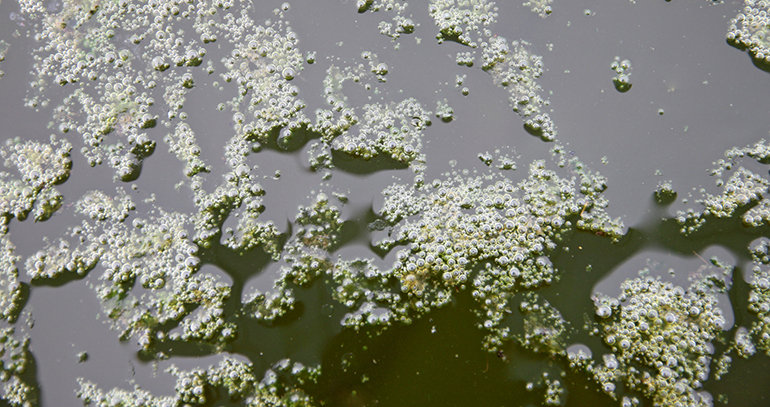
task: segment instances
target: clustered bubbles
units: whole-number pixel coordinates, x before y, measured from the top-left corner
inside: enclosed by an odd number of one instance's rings
[[[573,227],[569,218],[579,217],[579,228],[602,231],[609,236],[619,236],[622,224],[609,218],[603,209],[607,203],[598,194],[603,188],[592,188],[603,182],[601,177],[585,175],[582,199],[575,190],[575,180],[561,178],[554,171],[546,170],[544,162],[538,160],[530,166],[530,177],[516,184],[502,177],[496,180],[458,175],[454,178],[411,189],[397,183],[384,191],[385,201],[380,214],[396,227],[392,236],[376,243],[381,249],[390,250],[403,246],[397,252],[397,260],[390,270],[380,271],[368,264],[359,266],[363,272],[345,271],[342,275],[370,276],[358,283],[351,278],[344,291],[351,290],[354,299],[363,294],[378,307],[390,309],[390,319],[407,322],[435,307],[439,307],[450,301],[455,290],[469,284],[473,285],[473,296],[479,303],[480,328],[490,331],[484,346],[492,351],[508,339],[508,330],[498,328],[508,306],[508,301],[519,289],[533,289],[552,283],[556,272],[547,256],[565,231]],[[401,292],[388,292],[384,287],[375,291],[374,285],[396,278]],[[548,338],[559,336],[554,333],[537,332],[532,337]],[[474,278],[471,273],[474,264],[486,264]],[[541,346],[551,340],[542,339]]]
[[[384,106],[380,104],[368,104],[364,106],[364,116],[359,126],[357,135],[346,132],[332,143],[332,148],[355,157],[360,157],[366,160],[372,159],[380,154],[386,154],[392,159],[398,162],[408,164],[415,160],[424,161],[421,157],[422,141],[422,131],[431,124],[430,118],[431,112],[424,110],[419,102],[412,97],[392,106]]]
[[[553,0],[530,0],[522,4],[526,7],[529,7],[532,12],[537,14],[544,19],[552,14],[553,10],[551,5],[553,2]]]
[[[253,292],[246,301],[247,308],[259,320],[274,320],[294,308],[293,292],[288,284],[307,285],[323,274],[331,275],[336,287],[333,291],[333,298],[351,310],[343,319],[343,325],[357,329],[366,326],[386,327],[396,322],[404,323],[450,301],[455,290],[472,284],[474,297],[478,303],[479,328],[490,332],[482,345],[491,352],[511,338],[510,330],[499,325],[509,311],[508,302],[519,289],[533,289],[552,283],[556,272],[547,256],[564,232],[574,227],[568,219],[577,217],[581,228],[600,231],[611,237],[620,236],[622,224],[603,213],[607,201],[599,195],[604,188],[604,177],[584,172],[580,172],[580,193],[575,190],[576,179],[563,179],[545,168],[544,162],[538,161],[530,165],[530,177],[516,185],[503,177],[497,180],[460,176],[411,189],[404,185],[395,184],[384,191],[386,199],[380,215],[396,226],[393,239],[386,238],[376,244],[385,251],[404,245],[410,247],[396,252],[397,261],[392,268],[382,270],[367,259],[331,261],[330,252],[334,250],[342,223],[337,210],[325,194],[318,195],[312,207],[301,207],[296,219],[297,231],[283,249],[281,275],[269,293]],[[554,308],[532,296],[533,307],[524,307],[526,334],[519,339],[525,346],[556,354],[563,352],[562,336],[565,331],[565,322]],[[486,263],[474,277],[471,273],[474,265]],[[407,222],[414,214],[420,217]]]
[[[727,34],[727,41],[732,45],[742,50],[747,50],[756,64],[761,68],[765,70],[770,69],[770,19],[768,13],[770,10],[770,3],[764,0],[744,0],[744,6],[736,16],[735,18],[731,19]]]
[[[704,192],[703,198],[696,201],[703,206],[703,211],[696,211],[692,209],[677,212],[677,220],[681,226],[681,233],[690,234],[696,231],[705,223],[708,218],[725,218],[730,217],[743,208],[750,208],[743,213],[742,218],[744,225],[757,227],[770,223],[770,199],[765,197],[770,186],[770,181],[740,164],[741,159],[748,157],[765,164],[770,154],[770,149],[764,139],[754,145],[741,148],[734,148],[726,151],[725,158],[717,161],[717,167],[711,170],[710,174],[717,178],[716,185],[722,189],[722,194],[714,195]],[[721,177],[731,174],[725,182]]]
[[[770,355],[770,270],[766,267],[770,262],[768,256],[770,241],[766,238],[762,238],[751,247],[751,249],[754,264],[750,281],[751,290],[748,297],[748,310],[758,317],[753,323],[749,332],[736,332],[734,347],[740,356],[747,357],[754,353],[755,346],[752,337],[756,342],[756,348]]]
[[[710,397],[698,391],[709,377],[711,360],[714,349],[712,342],[725,328],[725,319],[719,307],[715,292],[704,285],[693,284],[689,290],[650,277],[626,280],[621,286],[622,294],[617,298],[597,296],[595,300],[600,335],[613,353],[604,357],[604,364],[583,363],[584,367],[602,387],[605,392],[613,396],[618,385],[624,383],[627,390],[638,391],[652,399],[654,406],[692,405],[697,406],[708,406]]]
[[[660,204],[668,204],[672,202],[676,199],[677,194],[673,186],[673,182],[670,180],[666,180],[664,181],[660,181],[657,186],[655,192],[655,200]]]
[[[514,41],[509,44],[505,38],[492,33],[490,29],[497,17],[497,9],[492,2],[469,0],[456,2],[449,0],[437,0],[430,4],[429,11],[440,31],[437,37],[440,43],[447,39],[455,41],[474,49],[480,47],[482,51],[482,69],[491,74],[496,84],[508,90],[510,95],[509,102],[514,112],[518,113],[525,121],[524,128],[530,133],[540,137],[545,141],[555,141],[557,134],[555,126],[549,114],[541,111],[543,107],[549,106],[551,102],[541,97],[542,89],[536,81],[543,73],[542,57],[530,52],[531,44],[524,40]],[[534,0],[525,4],[544,17],[551,13],[550,0]],[[458,64],[470,67],[474,64],[475,51],[458,52],[456,60]],[[461,92],[468,96],[469,88],[463,87]],[[476,40],[471,37],[473,33],[479,34]],[[463,83],[458,75],[458,87]]]
[[[332,267],[330,252],[334,251],[338,245],[343,222],[340,216],[340,211],[337,206],[330,204],[330,199],[325,193],[318,193],[312,205],[307,207],[301,206],[294,222],[296,229],[293,235],[282,248],[282,255],[281,260],[286,264],[281,267],[280,276],[274,283],[273,291],[266,293],[256,291],[250,294],[245,303],[245,307],[250,310],[250,314],[260,320],[272,320],[283,315],[294,307],[295,301],[289,284],[305,286],[313,282],[318,277],[327,273]]]
[[[74,243],[61,239],[26,259],[26,271],[34,279],[50,279],[64,273],[84,274],[99,264],[103,267],[102,282],[95,290],[124,340],[135,336],[143,350],[151,349],[161,325],[173,322],[181,323],[183,332],[178,339],[197,339],[216,343],[228,339],[217,335],[232,324],[225,323],[222,308],[230,293],[230,287],[217,280],[213,275],[196,273],[201,267],[197,245],[189,239],[190,217],[181,214],[159,211],[159,215],[144,219],[136,218],[129,224],[123,221],[136,209],[130,199],[124,194],[112,198],[96,190],[82,198],[76,205],[77,211],[91,219],[69,230]],[[147,291],[141,302],[127,300],[115,302],[115,298],[130,298],[134,280]],[[198,310],[185,320],[194,308]]]
[[[530,133],[540,137],[545,141],[555,141],[557,134],[554,123],[548,114],[541,111],[544,107],[550,106],[550,102],[541,96],[542,88],[535,82],[543,73],[542,57],[532,53],[527,49],[532,45],[525,41],[513,41],[509,45],[505,37],[497,36],[482,44],[482,69],[491,74],[496,84],[506,89],[510,93],[509,102],[513,110],[525,119],[525,129]]]
[[[404,3],[393,0],[381,0],[377,1],[371,0],[359,0],[356,5],[359,13],[370,11],[374,12],[387,11],[395,13],[392,22],[382,21],[377,25],[380,33],[395,40],[399,38],[402,34],[410,34],[414,32],[415,24],[410,15],[406,17],[405,13],[408,3]]]
[[[259,405],[309,407],[315,405],[314,399],[302,390],[299,386],[316,382],[320,373],[320,368],[307,367],[298,362],[292,363],[287,359],[282,360],[273,365],[261,380],[257,379],[255,369],[252,363],[225,356],[217,365],[213,365],[206,369],[196,369],[189,371],[183,371],[173,365],[165,371],[176,377],[176,396],[153,396],[150,392],[137,388],[132,391],[114,389],[106,393],[98,388],[95,383],[78,378],[80,388],[76,394],[85,404],[99,407],[128,406],[170,407],[183,404],[205,404],[212,388],[220,387],[226,390],[231,397],[249,400],[250,404]]]
[[[192,215],[153,209],[140,217],[132,200],[119,187],[117,196],[91,190],[72,206],[85,220],[26,259],[25,268],[34,281],[75,273],[82,276],[99,265],[101,274],[95,290],[121,339],[134,338],[144,353],[180,341],[203,346],[213,353],[222,352],[238,331],[228,302],[232,287],[200,269],[213,248],[244,254],[259,246],[282,265],[271,292],[251,292],[240,310],[262,322],[276,320],[295,307],[294,286],[307,286],[327,275],[334,299],[348,309],[341,325],[354,329],[404,324],[452,301],[456,293],[468,289],[476,304],[477,327],[486,333],[482,346],[489,351],[500,350],[510,339],[535,352],[564,355],[567,321],[543,297],[531,291],[551,284],[559,277],[549,257],[569,231],[579,229],[616,239],[622,235],[622,223],[607,216],[606,179],[570,159],[571,176],[558,175],[539,160],[531,164],[526,179],[516,182],[502,176],[471,176],[466,171],[425,183],[422,138],[433,114],[413,97],[351,106],[341,88],[344,81],[353,81],[375,96],[396,65],[364,50],[358,65],[329,68],[321,91],[327,105],[307,116],[299,87],[304,64],[317,62],[315,52],[301,53],[297,34],[282,19],[291,10],[288,2],[273,11],[277,19],[256,23],[250,16],[254,6],[226,0],[203,2],[168,0],[97,2],[70,2],[46,10],[44,2],[20,1],[21,11],[40,21],[28,107],[47,106],[52,95],[67,95],[53,110],[54,128],[64,134],[80,133],[84,144],[81,152],[91,166],[107,164],[123,182],[137,177],[143,160],[153,154],[158,134],[181,163],[196,209]],[[696,391],[708,377],[712,341],[725,323],[713,297],[718,282],[695,285],[687,291],[656,280],[640,279],[624,283],[621,298],[597,298],[595,312],[600,334],[613,353],[603,355],[603,364],[593,366],[585,352],[566,352],[571,364],[589,369],[603,391],[614,396],[623,384],[652,398],[657,405],[708,404],[707,396]],[[372,244],[393,259],[392,267],[377,266],[374,259],[335,259],[346,220],[327,194],[318,194],[310,205],[300,207],[289,234],[283,236],[272,222],[260,220],[266,191],[258,181],[261,161],[247,159],[263,147],[292,151],[308,138],[318,139],[307,148],[312,171],[333,168],[333,152],[364,160],[386,157],[416,173],[414,185],[396,183],[384,191],[385,202],[371,228],[388,236]],[[508,41],[490,30],[498,15],[494,3],[481,0],[433,0],[428,9],[439,30],[438,41],[456,41],[472,50],[457,53],[456,62],[470,68],[478,56],[484,70],[509,93],[512,108],[524,119],[526,130],[550,142],[557,136],[538,80],[544,71],[542,60],[527,41]],[[225,357],[218,366],[190,371],[168,370],[177,377],[176,396],[156,397],[142,390],[105,392],[81,379],[80,399],[99,406],[206,404],[218,388],[252,404],[305,406],[315,404],[300,386],[317,380],[320,370],[283,360],[270,367],[260,381],[252,364]],[[13,321],[19,309],[18,259],[6,234],[10,218],[44,220],[60,207],[63,199],[53,187],[69,176],[71,144],[52,138],[50,144],[10,140],[0,155],[20,176],[0,172],[0,214],[3,218],[0,265],[0,324]],[[201,158],[203,144],[187,119],[190,102],[211,74],[216,91],[231,87],[235,95],[217,106],[232,124],[232,137],[225,143],[223,180],[210,189],[213,167]],[[764,198],[769,182],[742,167],[726,182],[724,194],[703,198],[704,212],[681,214],[681,223],[693,232],[706,216],[732,217],[740,207],[753,206],[742,216],[746,225],[759,226],[770,220],[770,202]],[[768,352],[768,273],[758,263],[748,303],[759,319],[750,329],[738,328],[732,347],[745,358],[758,349]],[[34,388],[23,380],[29,341],[14,339],[12,328],[2,328],[2,380],[7,383],[4,398],[16,405],[25,405]],[[392,0],[359,0],[358,11],[396,11],[392,22],[381,22],[377,29],[394,40],[417,29],[403,2]],[[764,142],[748,148],[731,150],[718,171],[720,176],[745,154],[765,163],[770,152]],[[504,170],[517,169],[509,150],[478,155],[484,164]],[[560,381],[544,376],[547,405],[559,405],[565,391]],[[613,63],[618,91],[628,91],[629,60]],[[551,13],[551,0],[532,0],[524,4],[544,18]],[[758,47],[747,46],[759,59],[766,26],[751,25]],[[455,113],[445,100],[436,104],[436,117],[447,123]],[[505,318],[519,309],[524,333],[514,334]],[[661,183],[655,193],[660,201],[673,198],[671,183]],[[766,266],[767,250],[757,246],[754,254]],[[638,406],[636,397],[622,397],[621,406]],[[465,96],[470,93],[459,74],[456,85]],[[754,22],[767,13],[744,10]],[[0,41],[0,61],[8,46]],[[565,161],[562,146],[553,149]],[[14,12],[16,24],[27,20]]]
[[[564,341],[566,334],[568,324],[561,315],[548,301],[544,300],[538,295],[532,292],[525,292],[519,305],[519,309],[522,313],[524,317],[524,334],[518,338],[519,342],[526,348],[531,349],[536,352],[547,353],[554,355],[564,355],[566,347]],[[501,342],[495,345],[500,346]]]
[[[437,101],[436,113],[436,117],[440,119],[441,121],[446,123],[451,122],[454,118],[454,111],[452,107],[448,103],[446,99]]]
[[[631,72],[631,64],[630,60],[626,59],[621,60],[619,56],[616,56],[610,67],[616,74],[616,75],[612,80],[615,87],[618,92],[624,93],[630,90],[632,86],[630,79]]]
[[[5,233],[0,238],[0,320],[14,322],[16,319],[21,306],[22,295],[21,286],[18,280],[18,270],[16,264],[20,259],[20,256],[14,254],[15,248]]]
[[[484,0],[460,0],[456,2],[452,0],[432,0],[429,6],[429,12],[439,30],[436,37],[440,43],[446,40],[451,40],[475,48],[482,42],[482,33],[487,37],[491,36],[488,27],[494,23],[498,15],[495,3]],[[473,38],[474,34],[478,38]]]
[[[0,231],[4,235],[7,231],[7,225],[12,217],[22,221],[32,212],[36,221],[42,221],[48,219],[61,205],[63,198],[60,193],[56,190],[55,185],[64,182],[69,176],[71,165],[70,153],[72,145],[64,139],[57,140],[53,135],[49,144],[32,141],[23,142],[18,138],[13,138],[6,140],[5,146],[0,148],[0,157],[4,162],[5,166],[16,169],[18,176],[8,172],[0,171]]]
[[[11,405],[23,407],[37,405],[38,386],[27,377],[30,368],[34,369],[34,360],[30,351],[30,338],[26,334],[20,338],[14,327],[6,325],[6,321],[0,321],[0,379],[3,383],[2,399]]]

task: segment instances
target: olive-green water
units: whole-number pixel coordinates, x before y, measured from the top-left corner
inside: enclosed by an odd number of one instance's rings
[[[769,28],[764,1],[628,0],[554,1],[545,19],[519,1],[368,1],[270,1],[239,3],[162,0],[102,2],[52,0],[44,3],[0,1],[0,137],[4,162],[0,211],[9,224],[1,239],[14,245],[19,285],[8,285],[11,266],[2,274],[2,310],[13,296],[14,311],[0,320],[4,343],[30,338],[19,359],[4,345],[1,402],[10,405],[77,406],[90,397],[93,405],[266,405],[270,391],[279,397],[274,405],[379,406],[652,406],[658,400],[687,400],[700,405],[767,406],[770,375],[764,311],[749,311],[749,304],[765,301],[769,290],[760,283],[768,264],[750,250],[769,234],[770,214],[760,214],[755,227],[743,217],[767,198],[767,159],[745,151],[724,168],[725,151],[756,144],[770,133],[768,65],[757,60]],[[679,314],[698,322],[709,353],[679,347],[673,380],[647,351],[646,333],[628,350],[608,342],[605,331],[632,304],[622,301],[609,319],[600,315],[600,298],[620,297],[624,280],[638,278],[642,272],[719,304],[719,330],[687,309]],[[467,265],[446,255],[444,261],[465,271],[452,274],[418,261],[436,255],[436,234],[455,227],[440,187],[474,202],[457,206],[466,217],[504,211],[491,191],[475,193],[463,184],[478,175],[486,187],[501,180],[523,187],[509,194],[532,205],[520,218],[532,229],[518,240],[488,231]],[[71,143],[69,176],[34,188],[33,209],[54,189],[63,197],[49,218],[6,209],[27,198],[21,187],[32,184],[12,149],[28,141],[50,146],[50,134]],[[252,376],[231,398],[222,380],[204,372],[227,358],[240,362]],[[759,192],[745,203],[715,181],[742,166],[753,172]],[[725,39],[736,14],[753,15],[756,49],[743,50]],[[134,206],[124,218],[88,216],[95,190],[107,196],[99,211],[129,196]],[[61,251],[74,260],[75,247],[96,255],[93,264],[78,271],[51,255],[61,238],[71,243]],[[473,48],[456,36],[436,40],[449,17],[468,18]],[[578,180],[546,205],[553,213],[537,215],[533,196],[550,191],[556,180]],[[556,127],[555,142],[530,134],[524,123],[545,112]],[[473,294],[505,279],[490,273],[518,267],[524,275],[509,287]],[[268,229],[255,232],[254,248],[245,243],[237,222],[251,216]],[[596,372],[613,353],[620,361],[610,392]],[[741,358],[735,338],[740,326],[749,330],[757,352]],[[285,358],[309,368],[317,378],[303,381],[279,367]],[[556,310],[557,320],[543,320],[523,306],[533,292],[544,310]],[[580,177],[595,177],[597,172],[606,177],[607,189],[581,193]],[[735,205],[735,210],[722,216],[704,200],[709,193]],[[496,39],[505,39],[506,57],[484,70],[484,52],[500,52]],[[614,65],[626,61],[630,88],[616,89]],[[577,348],[590,349],[592,368],[569,365]],[[292,301],[274,303],[253,294],[288,290]],[[395,183],[413,194],[393,201],[382,192]],[[699,379],[688,363],[707,355],[706,379]],[[633,382],[634,372],[649,372],[657,382],[650,389]],[[501,260],[503,245],[519,247],[524,259]],[[483,296],[504,299],[497,322]],[[716,379],[720,357],[727,352],[733,360],[727,373]],[[483,230],[485,220],[460,221],[460,230]],[[428,126],[417,108],[395,106],[413,97],[430,119]],[[529,167],[539,159],[553,174],[541,177]],[[98,134],[109,123],[100,143],[85,143],[83,133]],[[184,171],[198,157],[208,169],[196,174]],[[289,115],[279,112],[299,99],[306,105]],[[203,48],[206,53],[174,61],[174,55]],[[441,102],[452,108],[447,121],[436,116]],[[365,287],[359,297],[341,297],[355,284]],[[131,174],[121,179],[122,160],[134,161]],[[463,233],[448,236],[447,248],[466,239]],[[133,268],[129,277],[112,279],[125,264]],[[509,96],[520,109],[536,108],[532,115],[514,113]],[[203,275],[228,295],[214,296]],[[684,338],[689,328],[684,322],[670,335]],[[538,65],[541,56],[542,74],[520,80]],[[732,270],[706,283],[703,274]],[[701,220],[706,222],[686,234],[679,230]],[[379,26],[392,34],[407,19],[399,36],[382,35]],[[473,6],[497,13],[492,22]],[[349,287],[336,272],[351,271]],[[129,99],[119,93],[131,85],[136,91]],[[364,317],[345,326],[346,317],[358,313]],[[19,372],[9,368],[10,360],[23,361]],[[500,169],[506,158],[514,162],[516,169]],[[37,166],[48,171],[57,166],[45,160]],[[363,278],[375,267],[383,278]],[[688,386],[661,399],[676,384]],[[177,231],[169,213],[181,214]],[[505,74],[519,83],[501,86]],[[474,287],[474,278],[496,276]],[[217,34],[216,41],[203,40],[209,30]],[[370,268],[349,265],[363,258]],[[58,81],[74,71],[78,80]],[[143,93],[155,103],[132,99]],[[206,400],[182,401],[192,393]],[[677,195],[665,195],[667,181]],[[132,33],[150,33],[132,42]],[[184,383],[197,373],[201,382]],[[88,165],[94,154],[103,162]]]

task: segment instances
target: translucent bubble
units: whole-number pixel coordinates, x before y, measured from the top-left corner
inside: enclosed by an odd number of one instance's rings
[[[596,310],[596,315],[601,317],[604,318],[611,316],[612,312],[611,308],[605,305],[600,305]]]
[[[605,365],[608,369],[613,370],[618,368],[618,362],[615,356],[613,355],[604,355],[604,359]]]
[[[665,315],[665,319],[667,323],[672,324],[676,322],[677,320],[677,319],[676,315],[670,312]]]
[[[185,259],[185,265],[186,267],[193,268],[197,267],[200,262],[200,259],[194,256],[190,256]]]
[[[237,174],[240,178],[246,176],[249,172],[249,168],[247,164],[242,163],[238,165],[238,166],[235,170],[236,176]]]

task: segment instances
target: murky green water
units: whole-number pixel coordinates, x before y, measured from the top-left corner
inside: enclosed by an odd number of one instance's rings
[[[2,404],[23,405],[172,406],[176,405],[375,406],[480,405],[764,406],[770,375],[770,303],[768,166],[768,5],[765,1],[527,1],[335,1],[253,2],[151,0],[14,2],[0,1],[0,152],[5,165],[0,174],[0,304]]]

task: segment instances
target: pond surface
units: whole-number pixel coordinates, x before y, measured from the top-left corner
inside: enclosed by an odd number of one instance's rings
[[[581,405],[611,406],[714,405],[764,406],[770,381],[770,241],[768,71],[770,23],[766,1],[618,0],[501,2],[440,0],[422,3],[391,0],[262,2],[171,0],[54,0],[43,2],[5,0],[0,7],[0,154],[5,164],[0,176],[0,310],[2,403],[9,405],[107,406],[242,405],[310,406]]]

